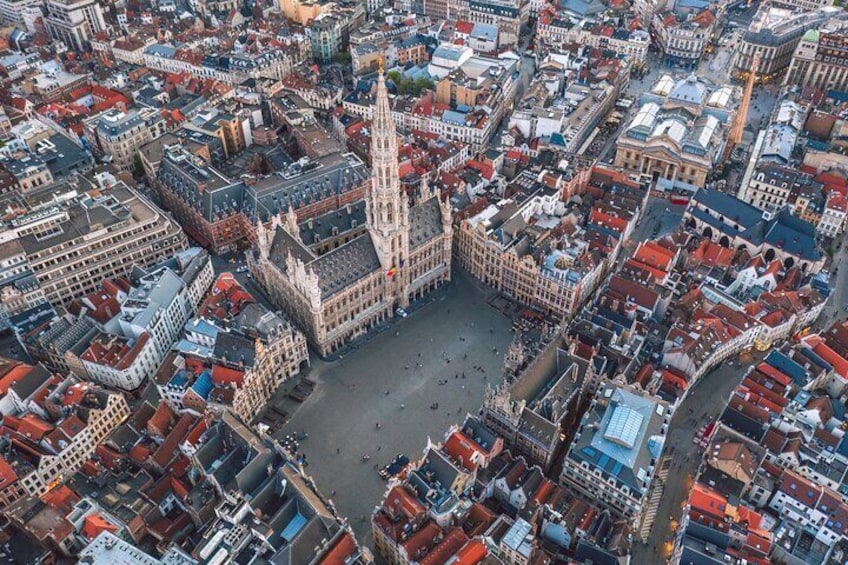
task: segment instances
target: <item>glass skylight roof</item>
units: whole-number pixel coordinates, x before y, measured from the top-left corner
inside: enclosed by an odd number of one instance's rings
[[[610,441],[628,448],[632,449],[634,446],[643,422],[644,416],[629,407],[618,405],[614,410],[606,429],[604,433],[604,438]]]

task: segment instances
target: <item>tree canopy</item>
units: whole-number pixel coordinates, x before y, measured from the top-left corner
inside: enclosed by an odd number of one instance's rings
[[[423,91],[429,89],[433,89],[434,83],[431,79],[424,77],[412,78],[403,76],[399,71],[390,71],[387,76],[396,86],[398,94],[407,94],[418,95]]]

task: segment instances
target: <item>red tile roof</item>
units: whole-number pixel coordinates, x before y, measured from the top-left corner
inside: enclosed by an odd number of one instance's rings
[[[542,482],[534,495],[533,494],[532,500],[540,504],[544,504],[548,499],[554,490],[556,485],[548,479],[543,479]]]
[[[828,198],[826,204],[826,208],[836,210],[844,213],[844,212],[848,211],[848,199],[846,196],[836,193],[832,193]]]
[[[137,339],[133,340],[113,335],[92,341],[89,347],[81,356],[83,360],[110,367],[119,371],[130,368],[151,337],[145,331]]]
[[[420,565],[443,565],[453,556],[470,540],[460,528],[454,528],[436,547],[432,548],[426,556],[420,560]]]
[[[640,243],[635,252],[633,258],[651,267],[664,271],[668,271],[671,267],[676,253],[673,251],[661,246],[653,241],[649,241]]]
[[[716,18],[709,9],[705,9],[696,16],[691,20],[700,26],[706,28],[710,26],[714,23]]]
[[[823,487],[815,484],[794,472],[786,470],[781,477],[779,483],[778,490],[788,495],[797,501],[812,509],[814,508],[823,491]]]
[[[358,552],[355,541],[349,533],[345,532],[341,537],[325,555],[319,562],[322,565],[347,565],[347,560]]]
[[[43,502],[65,514],[69,513],[75,504],[80,501],[80,497],[66,485],[61,485],[44,493],[40,498]]]
[[[803,344],[810,348],[820,357],[832,365],[837,373],[844,378],[848,377],[848,361],[829,347],[819,335],[815,334],[806,336],[801,340]]]
[[[8,487],[16,482],[18,478],[16,473],[12,467],[8,463],[4,458],[0,458],[0,491]]]
[[[34,413],[29,413],[20,418],[10,416],[6,416],[3,421],[3,425],[17,431],[21,435],[34,442],[38,442],[54,429],[53,425],[43,420]]]
[[[475,459],[481,460],[485,457],[486,453],[484,449],[472,439],[468,437],[462,432],[458,430],[453,432],[443,446],[442,451],[461,466],[469,471],[474,471],[477,467],[477,463]]]
[[[487,555],[487,549],[484,543],[478,539],[472,539],[463,546],[456,554],[456,559],[451,565],[476,565],[482,561]]]
[[[429,520],[424,526],[414,533],[406,540],[400,544],[405,550],[411,561],[418,561],[429,552],[429,549],[433,546],[433,542],[442,532],[438,525]]]
[[[16,365],[0,379],[0,396],[4,396],[8,391],[11,386],[18,382],[28,374],[33,368],[31,365],[21,363]]]
[[[469,34],[473,31],[474,23],[466,21],[457,21],[455,28],[457,32],[465,34]]]
[[[153,461],[158,465],[163,468],[180,455],[178,447],[189,433],[197,417],[185,413],[176,423],[161,445],[153,455]]]
[[[620,233],[624,232],[628,224],[627,220],[610,215],[597,209],[593,209],[590,214],[590,222],[598,225],[604,227],[611,229]]]
[[[215,365],[212,369],[211,376],[212,380],[216,385],[233,384],[240,387],[244,379],[244,371],[233,369],[219,365]]]
[[[236,316],[248,305],[255,302],[254,297],[240,285],[232,273],[222,273],[215,282],[211,291],[198,309],[198,316],[215,321],[224,321]]]
[[[701,243],[697,249],[692,254],[692,259],[698,263],[710,266],[728,267],[732,262],[735,253],[732,249],[726,248],[705,239]]]
[[[153,415],[147,423],[147,431],[152,435],[167,434],[173,420],[177,416],[166,402],[160,401]]]
[[[389,515],[395,515],[402,514],[408,518],[412,518],[425,512],[425,508],[402,486],[398,485],[393,488],[386,497],[383,507]]]
[[[615,274],[610,280],[608,287],[609,291],[619,294],[627,300],[632,302],[644,308],[653,310],[659,300],[659,296],[655,291],[624,278]]]
[[[86,393],[92,387],[87,383],[83,382],[79,382],[68,387],[61,399],[61,404],[64,406],[74,406],[79,404],[82,400]]]
[[[96,538],[101,533],[105,531],[115,533],[119,530],[115,525],[108,521],[99,514],[91,514],[85,518],[82,530],[82,534],[90,541]]]
[[[696,483],[690,494],[689,501],[690,508],[702,515],[708,515],[714,518],[721,520],[725,517],[727,510],[727,500],[723,495],[700,483]]]

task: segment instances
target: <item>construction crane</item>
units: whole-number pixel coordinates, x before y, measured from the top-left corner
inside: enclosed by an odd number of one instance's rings
[[[751,67],[744,90],[743,96],[730,131],[724,153],[720,164],[724,165],[735,147],[741,144],[742,140],[753,89],[760,63],[760,56],[756,53],[753,57]]]

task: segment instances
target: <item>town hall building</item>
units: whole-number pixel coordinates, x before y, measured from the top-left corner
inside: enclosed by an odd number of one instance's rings
[[[248,257],[250,272],[269,297],[298,323],[319,355],[327,356],[408,307],[410,303],[451,280],[451,215],[449,203],[441,200],[424,179],[413,202],[400,186],[397,135],[391,113],[384,75],[379,74],[372,127],[372,177],[364,200],[300,223],[291,207],[285,217],[275,216],[268,227],[261,223],[257,226],[257,246]]]

